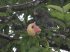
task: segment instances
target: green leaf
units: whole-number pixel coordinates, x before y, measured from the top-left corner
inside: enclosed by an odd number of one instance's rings
[[[39,40],[35,41],[34,45],[36,45],[39,41],[43,41],[45,39],[37,39]]]
[[[36,47],[39,47],[39,41],[36,45]]]
[[[68,47],[70,48],[70,38],[66,38]]]
[[[60,19],[64,19],[64,14],[57,12],[51,12],[51,14],[50,12],[51,16],[56,17]]]
[[[27,49],[30,49],[31,48],[31,44],[32,46],[34,42],[33,43],[34,38],[33,38],[30,36],[29,36],[27,44]]]
[[[65,5],[69,3],[70,3],[70,0],[67,0],[65,3]]]
[[[68,13],[65,15],[65,19],[68,21],[70,21],[70,13]]]
[[[47,52],[49,48],[49,44],[47,40],[46,39],[47,45],[43,52]]]
[[[6,13],[2,12],[0,12],[0,16],[6,16]]]
[[[62,38],[57,37],[59,38],[55,37],[53,37],[53,40],[59,44],[61,42]]]
[[[39,51],[37,52],[44,52],[42,51],[46,48],[42,47],[38,47],[39,49]]]
[[[38,52],[38,48],[33,46],[34,47],[30,47],[32,48],[28,51],[31,52]]]
[[[14,23],[20,23],[20,22],[17,18],[16,20],[15,18]]]
[[[5,50],[0,50],[0,52],[5,52]]]
[[[69,25],[70,27],[70,21],[69,21],[66,23],[68,27]]]
[[[13,22],[9,21],[11,22],[6,22],[1,25],[0,28],[1,29],[7,25],[7,24],[11,24]]]
[[[6,51],[8,51],[8,50],[10,46],[10,45],[9,43],[6,47]]]
[[[21,48],[21,52],[26,52],[26,46],[23,45],[24,43],[19,44],[22,46],[20,46]]]
[[[23,36],[27,36],[27,32],[25,31],[22,32],[22,30],[18,30],[13,32],[16,34],[18,34]]]
[[[63,12],[62,8],[60,6],[52,5],[47,5],[46,7],[55,9],[61,12]]]
[[[25,24],[26,22],[27,24],[28,14],[27,12],[29,11],[25,10],[24,17]]]
[[[26,37],[23,37],[22,41],[20,45],[21,48],[21,52],[26,52],[26,51],[28,48],[27,49],[28,45],[27,47],[28,39],[30,38]]]
[[[9,32],[9,26],[7,24],[4,28],[4,34],[8,34]]]
[[[6,11],[6,15],[7,14],[13,13],[13,10],[9,9]]]
[[[6,6],[6,0],[1,0],[0,3],[1,1],[0,6],[1,7]]]
[[[64,11],[64,13],[68,12],[68,11],[70,8],[70,3],[69,3],[63,7]]]
[[[49,48],[47,52],[54,52],[50,49]]]
[[[44,2],[43,4],[42,2],[41,4],[33,9],[33,11],[34,11],[41,8],[45,6]]]
[[[66,27],[64,23],[61,21],[57,19],[51,18],[49,19],[51,19],[58,23],[60,25],[65,28]]]
[[[19,35],[27,36],[27,35],[22,33],[22,34]]]
[[[8,0],[8,5],[12,5],[13,4],[13,0],[9,1]]]

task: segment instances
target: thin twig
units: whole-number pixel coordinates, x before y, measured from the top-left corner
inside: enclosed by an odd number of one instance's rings
[[[0,33],[0,37],[5,38],[3,39],[12,40],[10,41],[15,40],[19,40],[21,39],[17,38],[10,37],[4,34]]]

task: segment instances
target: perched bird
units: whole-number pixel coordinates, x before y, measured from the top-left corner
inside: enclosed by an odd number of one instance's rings
[[[28,25],[27,30],[28,34],[32,36],[36,36],[35,35],[38,31],[42,31],[41,30],[38,26],[37,27],[35,23],[32,23]]]
[[[53,18],[50,14],[50,13],[45,10],[41,8],[42,9],[36,9],[38,10],[34,11],[34,13],[36,20],[36,24],[43,26],[47,28],[50,28],[54,26],[58,26],[56,25],[58,24],[51,19],[49,18]]]

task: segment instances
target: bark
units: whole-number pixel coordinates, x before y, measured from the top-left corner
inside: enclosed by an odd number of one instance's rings
[[[6,39],[10,41],[16,40],[20,40],[21,39],[15,38],[13,38],[1,33],[0,32],[0,37]]]
[[[30,2],[23,4],[19,5],[9,6],[0,7],[0,12],[5,12],[9,9],[12,9],[14,11],[19,11],[31,8],[32,7],[34,7],[44,2],[44,0],[37,0],[35,1]]]

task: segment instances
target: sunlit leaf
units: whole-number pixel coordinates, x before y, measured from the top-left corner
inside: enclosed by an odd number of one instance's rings
[[[51,16],[56,17],[60,19],[64,19],[64,14],[57,12],[51,12],[51,14],[50,12]]]
[[[65,19],[68,21],[70,21],[70,13],[68,13],[65,15]]]
[[[60,6],[52,5],[47,5],[46,7],[55,9],[61,12],[63,12],[61,7]]]
[[[68,12],[68,11],[70,8],[70,3],[69,3],[63,7],[64,11],[64,13]]]

